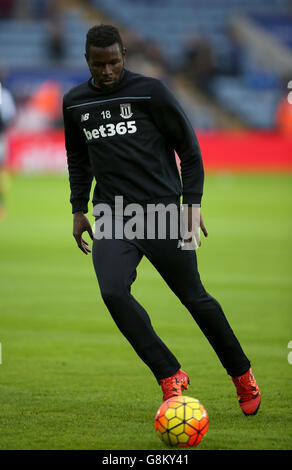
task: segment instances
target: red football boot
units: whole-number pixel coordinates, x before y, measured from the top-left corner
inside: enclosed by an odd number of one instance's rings
[[[251,367],[246,373],[238,377],[232,377],[232,380],[236,388],[238,399],[239,404],[244,414],[248,416],[256,414],[259,408],[261,401],[261,394],[258,386],[252,372]]]
[[[163,402],[170,398],[174,396],[181,396],[183,391],[183,390],[187,390],[190,383],[189,377],[185,372],[180,369],[173,375],[164,379],[160,380],[159,384],[161,385],[163,393]]]

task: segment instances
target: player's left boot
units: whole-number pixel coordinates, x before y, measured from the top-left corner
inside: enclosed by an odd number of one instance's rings
[[[188,375],[183,371],[180,368],[175,374],[171,376],[164,379],[160,380],[159,384],[161,385],[163,393],[163,401],[175,396],[181,396],[183,391],[188,389],[190,382]]]
[[[258,386],[252,372],[251,367],[246,373],[240,376],[231,378],[236,388],[238,399],[239,404],[244,414],[248,416],[256,414],[259,408],[261,401],[261,394]]]

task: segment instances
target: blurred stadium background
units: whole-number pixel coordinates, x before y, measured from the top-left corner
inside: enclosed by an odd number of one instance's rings
[[[148,262],[144,260],[133,292],[149,312],[157,330],[179,356],[193,380],[189,393],[198,394],[213,420],[201,449],[291,449],[292,435],[291,412],[291,363],[287,359],[292,339],[291,321],[292,139],[292,0],[0,0],[0,80],[13,99],[2,98],[1,113],[8,118],[1,133],[5,140],[5,160],[0,169],[0,356],[1,392],[0,449],[163,449],[153,432],[152,419],[160,403],[160,393],[150,372],[144,368],[114,326],[97,291],[97,284],[90,262],[76,247],[71,232],[72,221],[62,123],[62,96],[70,88],[89,77],[84,55],[86,31],[95,23],[112,23],[120,28],[128,53],[126,67],[130,70],[162,78],[174,92],[184,107],[198,135],[206,171],[204,214],[209,236],[199,251],[200,272],[207,288],[222,304],[255,366],[255,373],[265,398],[257,420],[242,421],[234,392],[200,331]],[[114,377],[113,387],[108,386],[109,377]],[[128,419],[121,419],[121,401],[124,415]]]
[[[10,90],[16,103],[17,115],[10,130],[7,159],[8,168],[14,171],[31,171],[63,170],[65,165],[62,132],[61,100],[64,92],[88,76],[84,55],[85,34],[92,24],[103,22],[113,23],[121,28],[128,52],[127,67],[131,70],[162,78],[174,91],[185,108],[200,137],[206,168],[260,168],[264,170],[291,169],[292,112],[288,100],[289,82],[292,77],[292,0],[220,0],[112,0],[0,0],[0,67],[2,84]]]

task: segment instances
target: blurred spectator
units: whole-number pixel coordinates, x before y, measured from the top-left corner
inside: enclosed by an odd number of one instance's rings
[[[211,81],[215,74],[216,69],[214,56],[212,48],[208,41],[201,37],[197,36],[189,40],[185,48],[185,61],[182,72],[203,92],[209,95],[212,94],[211,87]]]
[[[283,134],[292,136],[292,100],[288,98],[292,88],[292,82],[291,77],[283,77],[282,81],[281,92],[282,96],[279,101],[275,111],[275,128]]]
[[[8,89],[1,87],[1,82],[0,85],[0,146],[0,220],[4,218],[5,212],[5,175],[6,177],[5,168],[6,146],[6,131],[13,122],[16,115],[16,109],[13,97]]]
[[[226,38],[229,42],[229,56],[228,65],[224,67],[220,71],[220,64],[217,64],[217,69],[218,73],[221,73],[225,75],[238,76],[242,73],[242,47],[237,37],[237,33],[232,25],[227,25],[225,30],[226,32]]]
[[[125,37],[124,42],[127,50],[126,61],[126,68],[133,71],[150,76],[158,78],[163,78],[165,74],[163,55],[159,47],[155,43],[142,40],[137,34],[127,32],[124,36]]]
[[[64,28],[59,3],[55,0],[50,3],[48,19],[49,19],[49,27],[48,46],[48,50],[49,56],[53,62],[59,62],[63,60],[65,52],[65,47]]]
[[[24,131],[38,131],[55,127],[61,121],[62,103],[62,91],[61,86],[58,82],[50,81],[46,81],[39,87],[19,112],[16,122],[16,127]]]
[[[147,40],[144,44],[146,58],[156,64],[161,65],[159,66],[165,67],[165,61],[163,52],[161,48],[158,44],[153,41]]]
[[[288,97],[284,96],[279,103],[276,112],[276,127],[281,133],[292,136],[292,105],[288,101]]]

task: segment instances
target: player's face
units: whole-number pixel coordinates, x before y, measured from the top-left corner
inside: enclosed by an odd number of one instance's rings
[[[96,84],[102,88],[106,89],[110,89],[115,87],[119,81],[124,65],[125,50],[122,52],[118,43],[116,43],[107,47],[102,47],[90,46],[88,57],[86,54],[88,66]]]

